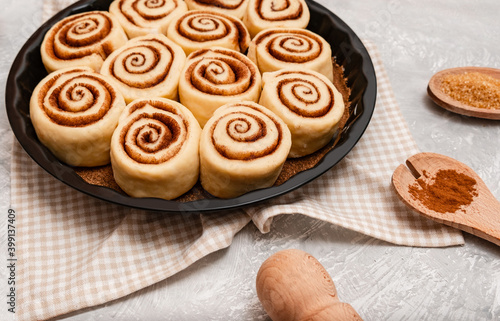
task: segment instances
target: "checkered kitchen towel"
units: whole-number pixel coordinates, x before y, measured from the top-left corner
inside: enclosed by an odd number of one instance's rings
[[[311,183],[291,193],[245,211],[236,211],[230,214],[193,215],[150,213],[107,203],[90,197],[68,187],[45,172],[15,142],[12,163],[12,206],[17,211],[18,245],[17,251],[19,272],[17,317],[21,320],[42,320],[113,300],[165,279],[210,253],[230,245],[235,234],[251,221],[264,233],[270,230],[273,216],[284,214],[303,214],[399,245],[434,247],[456,245],[464,242],[461,232],[432,222],[411,213],[399,200],[390,186],[390,180],[393,170],[408,157],[419,152],[395,101],[388,78],[375,47],[367,42],[367,47],[375,65],[379,89],[375,111],[371,122],[363,137],[350,154],[331,170]],[[46,17],[62,7],[54,6],[55,1],[47,1],[44,9]]]

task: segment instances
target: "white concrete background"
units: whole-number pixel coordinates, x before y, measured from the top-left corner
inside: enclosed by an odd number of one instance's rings
[[[256,297],[255,277],[260,264],[275,251],[288,248],[301,248],[318,258],[332,276],[342,301],[351,303],[364,320],[500,320],[500,248],[470,235],[465,235],[466,246],[434,249],[399,247],[347,230],[301,216],[287,216],[275,219],[271,233],[262,236],[251,224],[238,234],[230,247],[205,258],[175,276],[120,300],[65,316],[63,320],[269,320]],[[500,200],[500,122],[473,119],[452,114],[432,104],[426,94],[427,83],[432,74],[444,68],[471,65],[487,66],[500,68],[499,3],[495,0],[474,1],[466,0],[445,1],[415,0],[360,0],[356,1],[318,0],[345,21],[362,38],[369,39],[377,44],[392,83],[396,98],[421,150],[442,153],[466,163],[479,173],[496,197]],[[41,0],[2,0],[0,14],[0,96],[4,97],[6,79],[12,62],[19,49],[41,23]],[[6,218],[10,200],[10,153],[13,136],[8,123],[3,97],[0,102],[0,218],[0,253],[0,266],[6,266]],[[5,298],[0,300],[0,320],[10,320],[14,317],[8,312]],[[7,291],[7,268],[0,268],[0,294]]]

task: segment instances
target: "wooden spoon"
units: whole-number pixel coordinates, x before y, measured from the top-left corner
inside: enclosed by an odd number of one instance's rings
[[[490,109],[473,107],[465,104],[452,98],[441,90],[441,84],[443,77],[452,74],[459,74],[476,72],[488,75],[494,78],[500,79],[500,70],[498,69],[482,67],[457,67],[459,68],[454,68],[443,70],[437,73],[430,79],[427,90],[428,94],[435,103],[443,108],[455,113],[474,117],[487,119],[500,120],[500,109]]]
[[[428,218],[464,231],[482,238],[500,246],[500,202],[495,198],[481,178],[470,168],[464,164],[454,159],[443,155],[432,153],[419,153],[409,158],[406,162],[407,167],[403,164],[397,167],[392,176],[392,183],[400,197],[406,205],[418,213]],[[445,170],[451,169],[475,179],[477,195],[469,205],[465,206],[453,213],[442,213],[431,210],[425,206],[411,195],[408,188],[415,183],[425,170],[428,176],[432,178],[440,170]]]

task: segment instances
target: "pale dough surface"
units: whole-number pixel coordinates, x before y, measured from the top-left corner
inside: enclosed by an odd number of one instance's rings
[[[208,49],[214,47],[222,47],[238,51],[245,53],[251,41],[248,31],[243,23],[235,17],[214,11],[200,10],[194,10],[188,12],[172,21],[167,32],[167,37],[182,47],[187,55],[199,49]]]
[[[308,30],[291,28],[289,29],[277,28],[261,31],[252,41],[248,50],[248,57],[257,64],[261,73],[280,70],[286,68],[298,68],[312,70],[322,73],[331,81],[333,81],[332,50],[330,44],[320,36]]]
[[[259,103],[273,111],[286,123],[292,134],[292,145],[289,156],[293,158],[300,157],[313,153],[327,144],[338,131],[339,122],[343,115],[345,107],[342,95],[326,77],[318,72],[293,69],[285,69],[280,71],[265,73],[263,77],[263,88]]]
[[[226,14],[231,15],[239,19],[242,19],[246,11],[248,4],[248,0],[186,0],[189,10],[208,10],[220,12]]]
[[[32,95],[30,103],[30,117],[39,139],[58,159],[70,165],[90,167],[104,165],[110,162],[109,152],[111,137],[118,123],[119,116],[125,107],[123,96],[112,85],[108,78],[100,75],[88,67],[64,69],[51,73],[38,84]]]
[[[256,103],[249,101],[245,101],[238,103],[230,103],[219,108],[209,120],[203,130],[200,143],[200,177],[203,188],[214,196],[222,198],[229,198],[239,196],[249,191],[272,186],[276,180],[287,157],[291,144],[291,135],[285,123],[271,111]]]
[[[214,48],[209,50],[201,50],[194,52],[188,56],[186,64],[182,72],[179,82],[179,94],[180,102],[191,110],[201,125],[203,127],[216,109],[227,103],[247,100],[257,102],[259,98],[261,89],[261,76],[255,64],[244,55],[236,51],[223,48]]]
[[[310,13],[307,5],[304,0],[249,0],[248,7],[244,16],[243,21],[247,27],[253,39],[260,31],[272,28],[306,28],[310,19]]]
[[[119,124],[113,135],[111,145],[111,160],[115,181],[127,194],[133,197],[155,197],[170,200],[182,195],[194,186],[198,179],[199,171],[199,141],[201,129],[198,123],[189,110],[177,102],[162,98],[140,99],[128,104],[120,119]]]
[[[166,0],[162,1],[134,0],[114,0],[109,7],[109,12],[116,16],[116,17],[126,32],[129,38],[133,38],[155,33],[166,34],[168,27],[172,21],[174,19],[188,10],[186,3],[182,0]]]
[[[43,63],[46,69],[49,73],[64,68],[86,66],[91,67],[94,71],[99,71],[104,61],[111,52],[123,46],[128,40],[124,31],[115,17],[107,12],[101,11],[91,11],[70,16],[60,21],[50,28],[44,37],[40,51]]]
[[[134,38],[128,41],[126,45],[112,53],[106,60],[102,66],[101,73],[110,77],[123,94],[127,103],[129,103],[136,99],[143,98],[160,97],[177,100],[178,96],[178,84],[180,73],[184,65],[186,57],[182,48],[162,34],[153,34]]]

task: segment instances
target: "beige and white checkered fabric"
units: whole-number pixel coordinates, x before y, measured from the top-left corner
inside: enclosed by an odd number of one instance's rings
[[[461,232],[432,222],[410,213],[398,199],[390,185],[391,172],[408,157],[418,150],[400,113],[392,92],[388,78],[375,47],[369,43],[367,45],[376,68],[379,89],[375,111],[371,123],[361,140],[349,155],[329,172],[299,190],[248,210],[226,214],[194,215],[151,213],[110,204],[90,197],[68,187],[51,176],[34,163],[16,142],[13,149],[12,168],[12,205],[18,214],[18,262],[19,268],[18,301],[18,320],[42,320],[113,300],[165,279],[212,252],[230,245],[235,234],[252,220],[262,232],[269,232],[273,216],[281,214],[303,214],[397,244],[415,246],[447,246],[464,243]],[[62,7],[52,5],[72,1],[46,1],[46,18]]]
[[[208,254],[230,245],[234,235],[250,221],[249,217],[241,211],[231,215],[192,215],[155,213],[140,211],[106,203],[89,197],[68,187],[51,177],[37,166],[16,143],[12,163],[12,205],[18,214],[18,261],[19,267],[18,302],[18,320],[43,320],[83,308],[100,304],[119,298],[167,278]]]
[[[393,243],[403,245],[430,247],[444,246],[464,243],[461,232],[425,219],[409,211],[393,190],[391,179],[393,171],[409,157],[419,151],[401,114],[390,85],[389,79],[375,45],[368,41],[364,42],[374,63],[378,86],[377,104],[371,122],[363,136],[351,152],[331,170],[313,182],[294,192],[247,211],[262,232],[269,232],[272,217],[281,214],[303,214]]]

